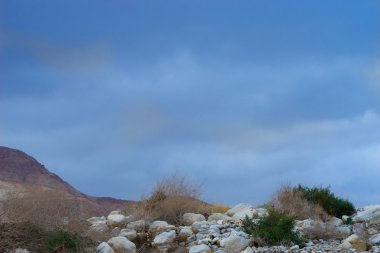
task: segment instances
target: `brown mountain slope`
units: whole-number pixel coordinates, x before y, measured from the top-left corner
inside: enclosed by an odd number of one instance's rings
[[[57,175],[50,172],[41,164],[37,160],[21,151],[5,147],[0,146],[0,200],[16,196],[30,197],[35,196],[50,198],[56,198],[59,196],[72,206],[89,215],[105,215],[113,210],[124,207],[132,202],[113,198],[101,197],[93,197],[82,193],[63,180]]]

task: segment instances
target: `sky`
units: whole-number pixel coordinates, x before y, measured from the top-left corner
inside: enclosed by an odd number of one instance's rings
[[[200,186],[205,201],[230,205],[245,202],[257,205],[265,203],[284,184],[330,187],[336,195],[351,200],[357,206],[380,203],[380,2],[376,0],[357,1],[347,0],[298,1],[294,0],[239,1],[129,0],[55,0],[0,0],[0,145],[19,149],[29,154],[82,192],[92,195],[137,200],[151,191],[156,181],[179,170],[191,183]]]

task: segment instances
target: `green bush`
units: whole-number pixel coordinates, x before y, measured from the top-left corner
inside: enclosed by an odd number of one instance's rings
[[[67,252],[80,252],[87,247],[92,246],[92,242],[88,239],[80,236],[76,234],[71,233],[67,231],[54,231],[56,232],[51,232],[45,237],[44,242],[45,249],[50,253]]]
[[[300,185],[294,189],[296,191],[301,192],[306,200],[314,204],[320,205],[328,214],[337,217],[342,218],[343,215],[351,215],[355,213],[355,209],[353,204],[348,200],[337,197],[331,192],[329,188],[317,187],[313,187],[311,188]]]
[[[344,224],[349,225],[353,225],[353,220],[351,216],[350,215],[347,219],[347,220],[344,221]]]
[[[243,221],[243,230],[248,234],[262,241],[263,244],[271,246],[278,245],[289,245],[296,244],[301,246],[304,244],[304,240],[300,235],[293,231],[295,220],[294,218],[278,211],[273,208],[268,208],[269,216],[256,220],[246,217]]]

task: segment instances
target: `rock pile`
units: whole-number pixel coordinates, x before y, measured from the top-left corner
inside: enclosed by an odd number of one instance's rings
[[[255,208],[248,204],[240,204],[224,213],[215,213],[206,218],[203,214],[186,213],[183,217],[183,226],[173,226],[164,221],[154,221],[150,223],[144,220],[130,221],[134,219],[119,212],[113,212],[107,217],[94,217],[88,220],[91,224],[90,229],[101,231],[113,229],[115,236],[106,242],[102,242],[97,249],[97,253],[136,253],[138,248],[142,245],[148,245],[160,253],[175,252],[206,253],[274,253],[278,252],[301,253],[334,252],[369,252],[380,253],[380,205],[368,206],[360,209],[352,218],[346,217],[342,219],[332,218],[326,222],[309,219],[297,221],[294,229],[311,240],[303,246],[297,244],[290,247],[281,246],[269,247],[258,247],[251,236],[245,233],[241,226],[241,221],[245,216],[259,218],[267,216],[268,212],[263,208]],[[328,239],[317,238],[328,234]],[[353,220],[353,224],[347,224],[349,220]],[[123,226],[116,230],[115,226]]]

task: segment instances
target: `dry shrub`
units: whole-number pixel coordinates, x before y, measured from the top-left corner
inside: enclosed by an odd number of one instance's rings
[[[15,195],[11,197],[4,202],[4,211],[5,209],[4,219],[9,222],[20,223],[18,222],[26,223],[24,222],[30,223],[46,231],[62,230],[66,230],[74,232],[81,233],[88,228],[88,224],[85,219],[88,218],[88,214],[83,211],[86,203],[79,199],[68,196],[60,192],[54,192],[48,195],[36,192],[34,195],[22,196]]]
[[[215,203],[217,204],[212,204],[209,208],[209,213],[225,213],[231,208],[223,204],[221,204]]]
[[[183,214],[188,212],[197,213],[206,213],[210,210],[208,204],[198,199],[200,195],[200,187],[189,183],[186,177],[177,172],[159,181],[152,192],[148,197],[143,197],[143,200],[137,205],[133,211],[133,215],[135,219],[156,220],[165,220],[170,223],[178,225],[182,223],[182,218]]]
[[[9,252],[19,247],[22,248],[26,248],[32,252],[41,252],[43,247],[42,246],[44,237],[46,236],[46,233],[38,227],[33,224],[26,222],[20,222],[18,223],[0,223],[0,252]]]
[[[298,219],[305,219],[309,218],[316,219],[327,220],[329,216],[320,206],[310,203],[304,198],[302,193],[294,190],[291,186],[283,186],[273,197],[271,203],[275,208],[281,212],[292,216]]]

